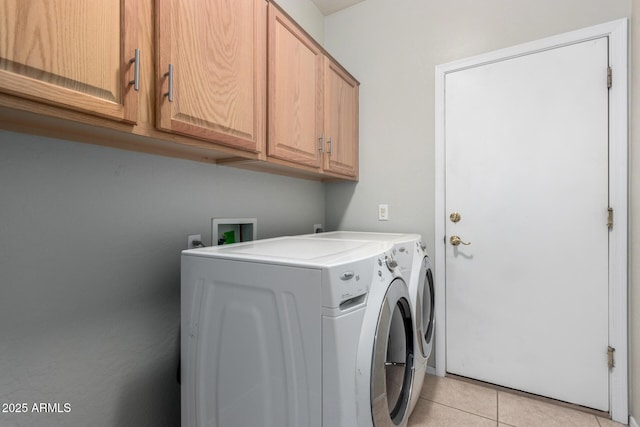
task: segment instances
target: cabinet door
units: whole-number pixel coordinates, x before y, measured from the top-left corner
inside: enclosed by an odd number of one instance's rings
[[[358,100],[359,88],[358,83],[337,64],[327,58],[325,62],[325,98],[324,111],[326,144],[324,162],[324,170],[352,177],[357,177],[358,169]]]
[[[266,95],[266,0],[190,0],[158,0],[156,4],[158,40],[158,109],[157,126],[161,129],[255,152],[263,151],[265,132]],[[173,75],[168,75],[171,67]]]
[[[133,122],[137,120],[137,93],[129,82],[134,79],[135,65],[129,62],[135,55],[137,36],[136,0],[94,0],[81,2],[73,0],[0,0],[0,14],[2,21],[0,28],[0,91],[13,95],[123,121]]]
[[[323,56],[317,45],[293,22],[271,3],[269,9],[269,123],[268,152],[269,156],[320,169],[321,164],[322,110],[322,64]]]

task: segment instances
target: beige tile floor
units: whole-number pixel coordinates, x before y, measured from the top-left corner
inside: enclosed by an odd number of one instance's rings
[[[624,425],[589,413],[504,391],[450,377],[441,378],[427,374],[421,394],[420,399],[409,420],[409,427],[559,427],[620,427]]]

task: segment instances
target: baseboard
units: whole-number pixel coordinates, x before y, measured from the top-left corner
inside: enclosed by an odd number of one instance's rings
[[[432,375],[436,375],[436,369],[434,367],[428,366],[426,368],[426,373]],[[637,427],[639,426],[634,426]]]

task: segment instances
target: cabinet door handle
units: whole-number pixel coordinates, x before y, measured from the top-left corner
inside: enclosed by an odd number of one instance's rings
[[[134,58],[130,59],[129,63],[134,65],[134,79],[130,81],[128,85],[133,85],[135,91],[139,91],[140,81],[140,51],[137,47],[135,50],[135,54]]]
[[[333,142],[331,136],[328,140],[329,147],[328,152],[329,156],[333,155],[332,154],[332,148]]]
[[[168,92],[164,93],[163,96],[167,96],[169,102],[173,102],[173,83],[174,69],[173,64],[169,64],[169,68],[167,73],[163,75],[168,78]]]
[[[324,133],[318,138],[319,144],[318,152],[319,151],[324,154]]]

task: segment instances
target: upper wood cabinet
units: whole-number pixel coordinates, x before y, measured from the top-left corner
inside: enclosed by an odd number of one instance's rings
[[[138,114],[138,95],[130,81],[134,79],[137,64],[129,62],[136,56],[137,40],[136,0],[93,0],[89,1],[59,0],[38,1],[32,0],[0,0],[0,13],[2,23],[0,27],[0,92],[91,114],[127,122],[136,122]]]
[[[269,59],[268,82],[269,89],[268,140],[268,158],[290,165],[298,165],[332,177],[346,177],[357,180],[358,172],[358,82],[338,64],[309,36],[292,20],[271,2],[269,8]]]
[[[0,128],[78,141],[312,179],[358,179],[358,83],[317,43],[273,2],[266,0],[31,0],[0,0]]]
[[[266,14],[267,5],[265,0],[208,0],[204,1],[158,0],[156,4],[157,52],[157,126],[163,130],[191,136],[221,144],[254,152],[264,152],[266,104]]]
[[[325,63],[324,82],[324,125],[326,145],[324,160],[324,170],[356,178],[358,174],[358,144],[359,128],[358,123],[359,115],[358,104],[359,86],[357,81],[347,73],[336,63],[326,58]]]
[[[323,54],[319,47],[287,16],[279,9],[269,4],[269,66],[268,83],[269,87],[268,144],[268,156],[316,168],[321,168],[322,132],[322,102],[322,74]]]

